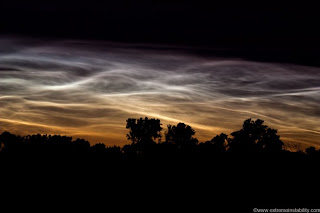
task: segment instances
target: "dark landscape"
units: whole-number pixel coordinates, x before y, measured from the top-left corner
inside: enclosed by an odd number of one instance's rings
[[[319,212],[318,192],[320,153],[320,53],[319,8],[314,1],[226,1],[164,0],[160,1],[132,0],[105,1],[99,0],[39,1],[2,0],[0,4],[0,126],[1,210],[8,209],[15,212],[28,211],[108,212],[117,211],[142,212]]]

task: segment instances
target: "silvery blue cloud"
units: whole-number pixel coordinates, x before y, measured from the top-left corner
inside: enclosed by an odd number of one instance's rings
[[[278,130],[284,141],[301,143],[305,145],[320,145],[320,68],[287,64],[246,61],[239,58],[204,57],[176,49],[141,48],[132,45],[74,41],[38,41],[1,38],[0,43],[0,130],[6,130],[19,134],[45,133],[52,134],[65,134],[76,137],[83,137],[94,142],[103,142],[110,145],[114,144],[121,145],[127,143],[125,136],[127,131],[124,126],[128,117],[155,117],[161,119],[164,126],[184,122],[192,126],[196,131],[196,135],[200,141],[210,140],[214,135],[224,132],[228,134],[241,128],[242,121],[247,118],[260,118],[266,121],[266,124]]]

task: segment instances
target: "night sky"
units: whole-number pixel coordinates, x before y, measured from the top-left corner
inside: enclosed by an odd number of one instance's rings
[[[103,142],[109,145],[122,145],[127,143],[126,138],[125,120],[130,117],[137,118],[147,116],[161,119],[163,126],[184,122],[193,127],[199,140],[205,141],[222,132],[229,134],[241,128],[241,124],[245,118],[263,118],[269,126],[276,128],[284,141],[301,143],[307,145],[320,145],[319,105],[320,101],[319,33],[317,29],[320,14],[315,6],[305,1],[303,5],[289,2],[275,3],[269,1],[212,3],[197,1],[115,1],[114,2],[92,1],[56,1],[30,1],[26,2],[10,1],[1,1],[0,6],[0,131],[7,130],[14,133],[27,134],[37,133],[64,134],[76,137],[83,137],[93,142]]]

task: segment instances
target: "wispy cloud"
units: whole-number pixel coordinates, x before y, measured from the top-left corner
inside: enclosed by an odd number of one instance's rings
[[[278,129],[285,140],[320,145],[320,109],[320,68],[286,64],[264,63],[233,59],[201,57],[174,50],[137,49],[128,46],[99,43],[77,42],[70,41],[45,43],[35,42],[26,43],[19,40],[1,39],[0,44],[3,48],[0,53],[0,130],[7,130],[22,134],[41,132],[85,137],[95,142],[101,141],[110,144],[126,144],[125,132],[125,122],[128,117],[148,116],[161,118],[163,124],[182,122],[187,123],[196,129],[197,137],[202,141],[211,139],[214,135],[223,132],[229,133],[240,128],[243,120],[249,117],[265,119],[270,126]]]

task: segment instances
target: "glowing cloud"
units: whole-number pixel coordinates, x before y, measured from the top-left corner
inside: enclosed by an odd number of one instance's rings
[[[285,141],[293,141],[308,144],[320,145],[320,109],[320,69],[318,68],[287,64],[261,63],[234,59],[208,58],[177,51],[145,49],[122,45],[116,46],[112,44],[67,41],[50,43],[31,42],[25,43],[18,40],[1,39],[0,44],[2,48],[0,55],[0,129],[20,134],[42,133],[65,134],[76,137],[83,137],[94,142],[103,142],[109,145],[115,144],[122,145],[127,143],[125,124],[126,118],[146,116],[160,118],[164,126],[169,123],[185,122],[194,128],[200,141],[208,140],[220,132],[229,133],[240,128],[243,120],[250,117],[265,119],[268,125],[279,130],[280,134]]]

